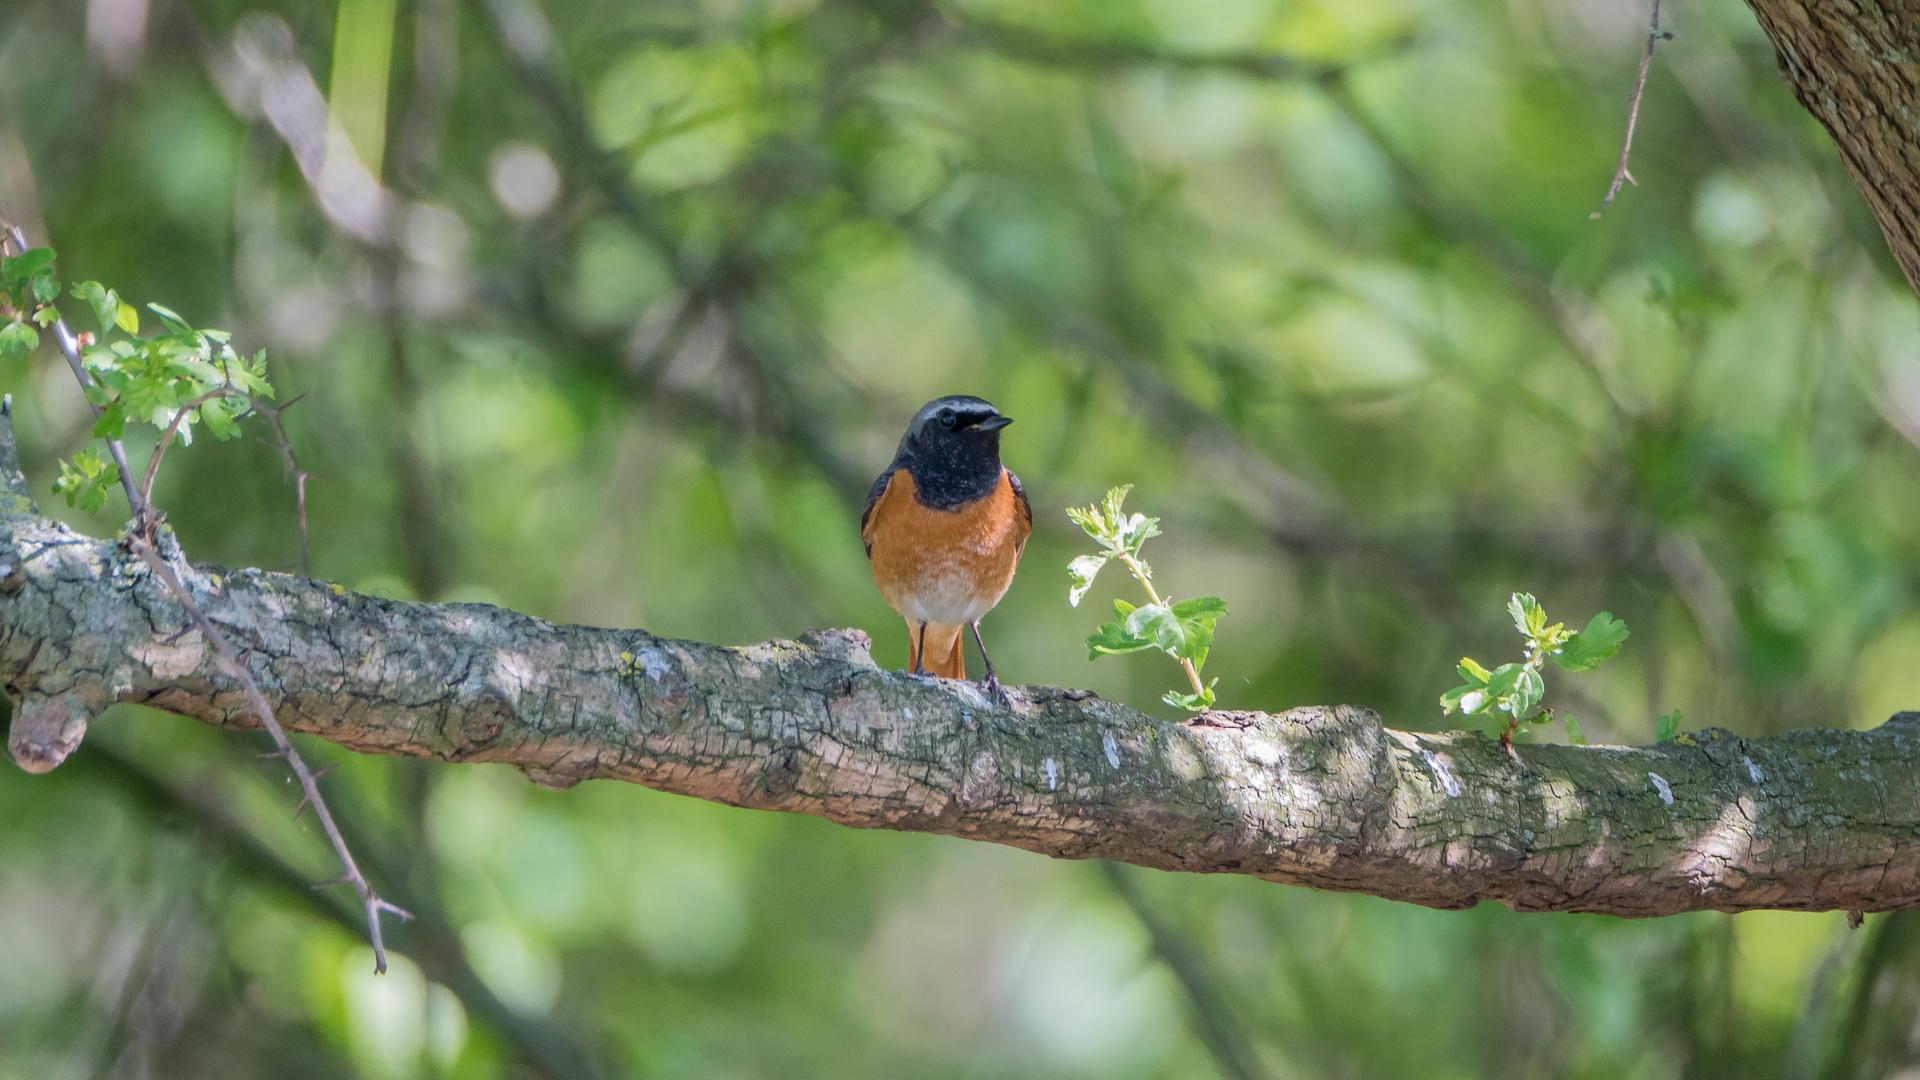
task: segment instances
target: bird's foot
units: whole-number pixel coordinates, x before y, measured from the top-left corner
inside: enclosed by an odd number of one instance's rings
[[[996,705],[1003,708],[1012,709],[1013,705],[1012,699],[995,674],[990,671],[980,683],[980,689],[987,698]]]

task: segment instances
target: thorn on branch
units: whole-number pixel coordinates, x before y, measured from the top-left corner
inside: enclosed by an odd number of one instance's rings
[[[1629,115],[1623,145],[1616,172],[1599,208],[1590,214],[1590,219],[1600,219],[1626,183],[1637,184],[1628,167],[1638,114],[1645,89],[1656,42],[1663,40],[1671,40],[1673,35],[1659,28],[1660,0],[1653,0],[1647,38],[1640,64],[1635,87],[1629,99]]]

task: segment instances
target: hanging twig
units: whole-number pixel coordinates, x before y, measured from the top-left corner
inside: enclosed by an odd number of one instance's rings
[[[344,869],[343,877],[317,885],[348,883],[356,887],[367,915],[370,941],[376,955],[376,973],[385,974],[387,966],[379,918],[382,910],[410,920],[411,914],[380,897],[371,887],[354,860],[318,788],[318,774],[309,769],[285,733],[245,665],[190,596],[171,567],[160,556],[151,537],[158,523],[148,498],[162,456],[187,415],[209,400],[235,391],[225,386],[200,396],[180,409],[156,446],[141,484],[136,487],[120,439],[106,439],[134,514],[125,544],[147,565],[188,614],[222,662],[242,684],[254,712],[273,739],[277,749],[273,755],[284,759],[302,786],[302,797],[295,816],[311,805]],[[61,319],[55,320],[56,335],[83,392],[94,384],[79,359],[80,342]],[[0,222],[0,255],[8,239],[19,254],[28,250],[23,231]],[[305,563],[304,471],[299,484]],[[279,422],[279,407],[269,411],[284,440],[285,433]],[[290,442],[283,447],[283,458],[292,461]],[[96,417],[103,411],[88,400]]]
[[[169,564],[148,541],[136,533],[128,536],[127,547],[153,570],[154,575],[179,602],[228,670],[242,683],[252,709],[274,741],[277,749],[272,756],[284,758],[301,785],[302,799],[295,812],[295,816],[311,805],[345,871],[340,878],[314,885],[315,889],[330,884],[352,884],[359,893],[367,918],[370,941],[376,957],[376,973],[384,974],[387,968],[379,916],[382,910],[410,920],[413,915],[377,895],[361,872],[316,785],[319,775],[307,766],[276,719],[253,677],[224,637],[192,599]]]
[[[1656,43],[1660,40],[1670,40],[1673,34],[1659,30],[1660,0],[1653,0],[1647,39],[1639,68],[1636,85],[1629,102],[1629,116],[1622,150],[1615,175],[1599,208],[1589,215],[1591,219],[1599,219],[1621,190],[1624,183],[1638,184],[1629,170],[1629,161],[1638,114],[1645,88]]]

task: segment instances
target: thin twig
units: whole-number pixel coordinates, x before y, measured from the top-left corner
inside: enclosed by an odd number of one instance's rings
[[[226,396],[234,390],[229,384],[224,384],[198,396],[179,408],[152,452],[140,486],[142,500],[151,506],[151,493],[162,458],[181,426],[194,411],[204,404],[216,398]]]
[[[247,668],[242,664],[227,641],[186,591],[173,569],[143,537],[135,533],[126,540],[131,551],[144,561],[183,608],[226,666],[243,685],[251,707],[276,744],[278,756],[283,757],[299,781],[303,792],[296,816],[310,804],[344,869],[343,877],[323,884],[347,883],[356,887],[366,914],[371,945],[376,955],[376,973],[384,974],[387,969],[380,920],[382,910],[410,920],[413,915],[377,895],[359,869],[316,784],[319,774],[308,768],[286,734]]]
[[[1656,43],[1660,40],[1672,38],[1671,33],[1662,32],[1659,27],[1660,0],[1653,0],[1647,38],[1639,68],[1636,86],[1630,98],[1629,116],[1622,150],[1616,171],[1600,207],[1590,215],[1590,219],[1599,219],[1621,190],[1624,183],[1638,184],[1629,171],[1629,159],[1639,110],[1645,88]]]
[[[274,426],[279,442],[277,447],[283,459],[283,475],[293,479],[296,487],[297,505],[301,542],[300,570],[303,575],[310,576],[310,544],[307,513],[306,492],[307,480],[317,476],[302,468],[280,414],[307,396],[302,393],[276,406],[268,407],[262,405],[257,397],[251,399],[252,410],[269,418]]]
[[[118,439],[106,439],[117,464],[134,516],[126,542],[130,550],[143,560],[181,605],[227,667],[243,685],[253,709],[301,785],[303,793],[300,809],[311,804],[345,870],[342,880],[355,886],[367,915],[370,940],[376,956],[376,973],[385,974],[387,966],[379,919],[382,910],[410,920],[411,914],[377,895],[358,868],[318,788],[316,774],[308,768],[278,722],[252,676],[221,633],[214,627],[146,536],[156,523],[147,494],[166,446],[188,413],[213,397],[233,392],[228,386],[201,396],[177,414],[152,456],[142,489],[134,485],[123,447]],[[93,384],[80,361],[78,340],[67,328],[63,319],[56,319],[56,331],[70,366],[85,391]],[[15,226],[1,225],[19,253],[27,250],[24,233]],[[88,400],[96,416],[102,411]]]
[[[69,328],[62,317],[56,319],[53,327],[63,354],[83,390],[83,397],[96,419],[104,411],[85,395],[95,384],[82,363],[79,338]],[[105,440],[119,472],[121,482],[127,496],[136,529],[145,527],[151,517],[151,506],[136,489],[122,442],[117,437]],[[0,253],[4,254],[6,242],[9,238],[17,253],[24,254],[29,248],[23,229],[0,219]]]

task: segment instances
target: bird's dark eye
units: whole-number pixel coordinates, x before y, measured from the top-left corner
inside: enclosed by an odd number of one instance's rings
[[[936,415],[939,421],[944,427],[953,428],[956,419],[956,415],[952,409],[943,409]]]

